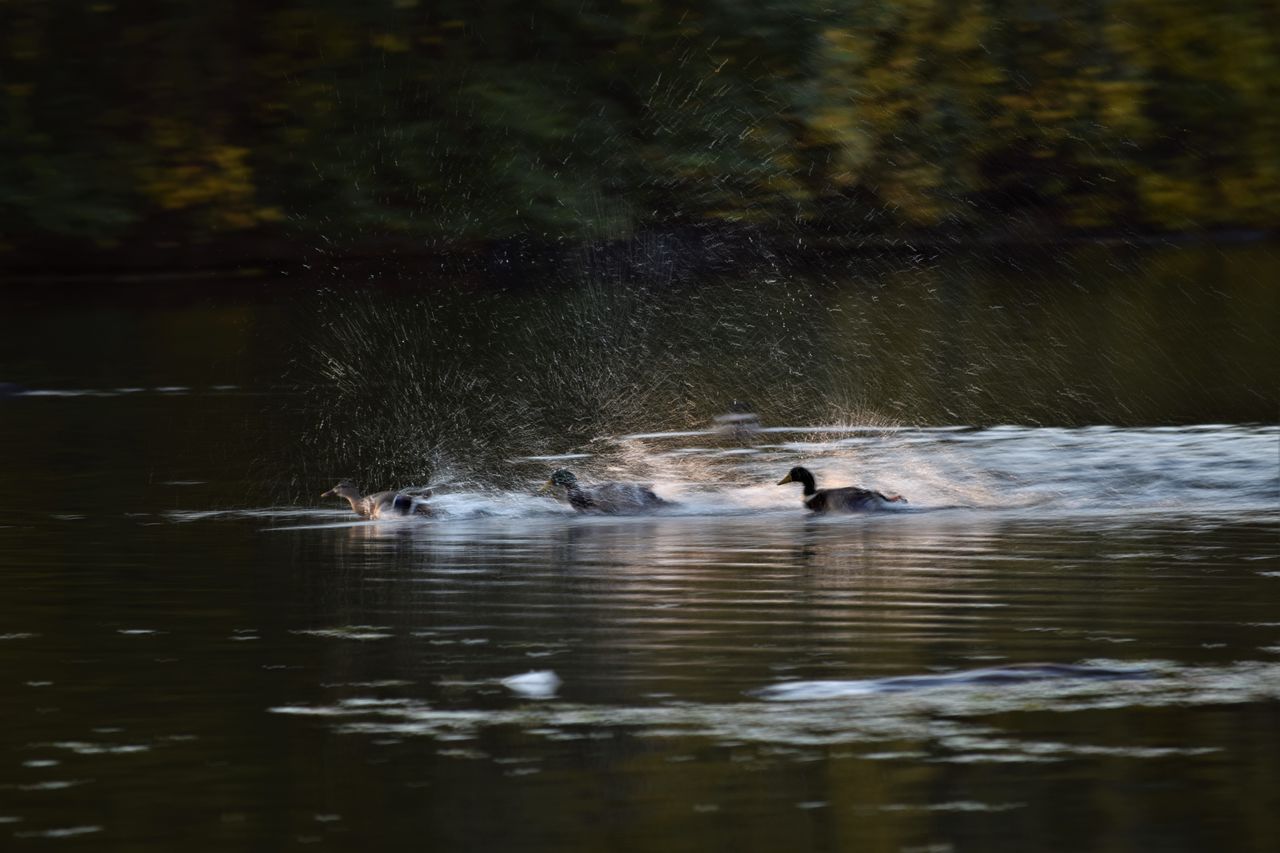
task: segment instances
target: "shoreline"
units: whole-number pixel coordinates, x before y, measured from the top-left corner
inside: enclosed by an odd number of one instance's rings
[[[116,249],[95,249],[81,255],[64,246],[0,254],[0,287],[29,284],[130,286],[170,282],[245,282],[313,280],[326,269],[336,275],[395,281],[429,272],[494,284],[518,280],[542,280],[566,269],[585,270],[601,268],[622,279],[649,274],[672,280],[780,264],[798,270],[823,262],[902,255],[1019,252],[1056,247],[1148,249],[1259,244],[1280,240],[1280,231],[1251,229],[1133,233],[1047,233],[990,235],[935,233],[851,237],[819,233],[786,235],[751,229],[717,229],[694,227],[645,231],[626,238],[598,241],[505,238],[477,245],[424,246],[409,240],[373,239],[318,249],[307,238],[207,242],[184,250],[169,243],[149,247],[136,243]],[[60,260],[49,264],[35,256],[60,254]]]

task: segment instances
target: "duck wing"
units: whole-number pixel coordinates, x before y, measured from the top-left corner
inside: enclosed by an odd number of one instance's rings
[[[434,512],[423,496],[400,493],[393,498],[392,505],[396,513],[403,515],[414,515],[433,516]]]
[[[807,507],[813,512],[864,512],[878,509],[881,500],[887,500],[877,492],[856,487],[839,488],[820,490],[805,501]]]
[[[657,496],[649,486],[631,483],[610,482],[580,490],[592,504],[591,508],[608,513],[630,512],[660,507],[668,503]]]
[[[385,491],[369,495],[364,498],[370,508],[370,517],[375,518],[398,516],[404,516],[412,514],[433,515],[432,511],[423,498],[395,491]]]

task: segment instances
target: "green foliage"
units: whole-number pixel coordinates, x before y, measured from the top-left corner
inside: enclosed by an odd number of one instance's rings
[[[721,221],[791,228],[802,222],[839,234],[949,228],[996,230],[1030,219],[1051,229],[1273,227],[1280,218],[1280,23],[1273,5],[1254,0],[873,0],[826,4],[810,0],[596,0],[496,0],[482,5],[451,0],[283,0],[277,3],[0,1],[0,244],[53,235],[104,242],[160,232],[190,239],[268,228],[287,217],[292,229],[339,238],[388,236],[446,244],[506,237],[617,237],[641,228]]]

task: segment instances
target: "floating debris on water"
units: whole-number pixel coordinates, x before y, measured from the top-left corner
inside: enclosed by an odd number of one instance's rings
[[[516,693],[526,698],[543,699],[554,697],[562,682],[555,672],[550,670],[540,670],[509,677],[501,680],[501,684]]]

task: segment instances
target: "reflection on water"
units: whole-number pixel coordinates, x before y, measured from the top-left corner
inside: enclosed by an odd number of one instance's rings
[[[815,813],[839,827],[815,849],[975,843],[997,831],[1011,849],[1093,849],[1112,835],[1104,814],[1137,824],[1135,846],[1193,850],[1207,837],[1220,849],[1250,849],[1276,825],[1269,797],[1280,702],[1280,619],[1273,585],[1280,556],[1274,515],[1247,510],[1132,519],[975,510],[809,521],[797,509],[733,515],[583,518],[550,509],[526,516],[292,527],[304,517],[260,509],[176,516],[164,522],[25,524],[0,531],[10,588],[5,611],[14,630],[0,640],[8,753],[0,778],[15,842],[91,826],[107,846],[124,848],[315,844],[405,847],[425,842],[538,850],[572,842],[590,850],[668,823],[710,845],[728,832],[723,817],[753,828],[744,848],[768,850],[812,829]],[[1049,678],[996,681],[978,675],[1009,664],[1048,670]],[[533,696],[509,683],[534,671],[556,688]],[[873,689],[905,677],[932,679],[923,689]],[[801,691],[780,702],[758,691],[779,685]],[[1067,807],[1077,820],[1045,834]],[[165,801],[163,819],[136,804]],[[666,849],[665,829],[641,846]],[[521,820],[490,825],[496,809]],[[803,695],[817,683],[847,688]]]
[[[914,272],[889,282],[759,292],[740,283],[719,315],[687,294],[653,294],[654,300],[694,300],[665,340],[650,303],[576,291],[565,314],[537,294],[448,298],[459,323],[430,324],[440,300],[365,294],[340,318],[294,303],[178,310],[179,326],[89,305],[45,306],[1,337],[0,448],[9,488],[0,492],[0,840],[17,850],[76,844],[107,850],[347,849],[568,850],[1274,850],[1280,843],[1272,793],[1280,782],[1280,428],[1273,424],[1275,335],[1258,335],[1268,298],[1247,275],[1222,282],[1208,295],[1156,269],[1144,285],[1173,287],[1157,300],[1125,276],[1026,289],[988,279]],[[424,343],[383,374],[351,372],[388,343],[380,338],[315,362],[314,330],[395,332],[398,325],[449,346],[458,327],[485,334],[525,316],[535,334],[436,358]],[[587,480],[640,479],[677,505],[650,516],[586,517],[532,490],[562,464]],[[436,518],[366,523],[313,497],[352,473],[377,486],[433,485]],[[854,517],[807,518],[796,489],[772,485],[795,463],[812,467],[822,485],[857,484],[908,495],[909,510]],[[67,350],[40,356],[22,341],[65,323],[78,334]],[[746,395],[760,420],[746,431],[713,420]],[[1182,352],[1194,330],[1215,335],[1213,351]]]

